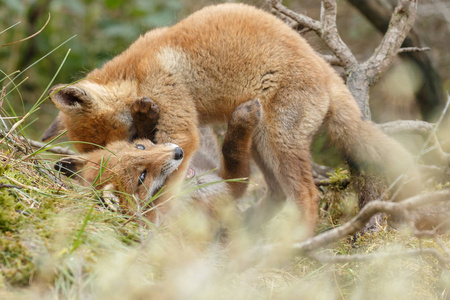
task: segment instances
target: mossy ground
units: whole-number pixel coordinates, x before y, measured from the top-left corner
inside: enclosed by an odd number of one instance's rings
[[[238,228],[229,231],[225,239],[218,239],[208,218],[200,212],[187,211],[159,228],[150,230],[141,226],[138,222],[127,222],[126,217],[103,208],[92,189],[84,188],[65,182],[64,186],[59,182],[58,175],[53,172],[48,158],[20,160],[25,156],[14,156],[4,151],[0,173],[0,299],[37,299],[231,299],[445,299],[449,296],[450,276],[448,269],[441,269],[431,257],[416,257],[341,264],[322,264],[309,258],[294,256],[288,247],[295,239],[297,222],[295,208],[290,204],[258,234],[250,234]],[[386,227],[377,232],[364,234],[356,242],[348,238],[319,251],[326,254],[343,255],[390,251],[428,246],[438,248],[433,240],[419,240],[406,231],[396,231]],[[329,187],[323,194],[318,232],[337,226],[357,213],[356,200],[351,190]],[[283,249],[269,255],[252,254],[257,244],[281,243],[287,246]],[[256,175],[249,192],[250,197],[261,194],[261,179]],[[347,175],[341,169],[333,178],[337,181]],[[442,236],[444,243],[450,248],[450,238]]]

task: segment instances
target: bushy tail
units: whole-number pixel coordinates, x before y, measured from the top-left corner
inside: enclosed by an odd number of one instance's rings
[[[385,134],[371,122],[362,120],[362,116],[358,107],[351,94],[345,86],[341,84],[334,86],[330,93],[330,107],[325,122],[325,126],[334,145],[343,153],[350,163],[362,168],[368,168],[385,172],[392,181],[399,176],[407,173],[414,169],[414,162],[410,154],[396,141],[389,137]]]

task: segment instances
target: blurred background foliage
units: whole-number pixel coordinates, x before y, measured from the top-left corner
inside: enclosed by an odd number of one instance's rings
[[[123,51],[141,34],[156,27],[169,26],[192,12],[210,4],[225,2],[214,0],[23,0],[0,0],[0,32],[12,26],[13,27],[0,34],[0,46],[22,39],[39,31],[51,15],[49,23],[38,35],[23,42],[0,48],[0,70],[6,74],[10,74],[18,70],[23,70],[70,38],[72,39],[28,70],[19,78],[15,80],[16,84],[28,77],[19,90],[13,91],[7,98],[19,116],[24,115],[43,93],[70,48],[70,53],[54,83],[66,83],[75,81],[94,68],[99,67],[107,60]],[[376,122],[384,122],[400,118],[409,119],[421,118],[421,108],[416,102],[425,97],[417,95],[425,75],[419,73],[415,65],[399,59],[373,90],[372,102],[373,117]],[[450,87],[450,55],[448,55],[450,27],[450,6],[443,1],[425,0],[420,3],[418,16],[414,28],[423,40],[424,46],[431,47],[432,66],[440,75],[439,88],[443,91]],[[355,6],[356,0],[339,0],[338,5],[338,27],[343,38],[359,59],[365,59],[371,54],[383,35]],[[33,122],[27,129],[27,136],[38,139],[57,113],[50,101],[45,101],[40,110],[26,122]],[[306,12],[313,18],[319,19],[320,3],[316,0],[286,0],[282,2],[296,11]],[[319,52],[326,53],[327,49],[311,32],[304,35]],[[266,1],[262,0],[247,1],[243,2],[267,9]],[[393,0],[375,0],[380,3],[397,2]],[[7,84],[7,79],[0,82],[0,88]],[[437,6],[438,2],[445,6]]]
[[[32,67],[23,75],[29,78],[20,88],[21,96],[16,91],[8,99],[16,110],[17,115],[23,115],[44,91],[46,87],[61,63],[69,48],[71,52],[54,83],[71,82],[80,78],[91,69],[101,66],[104,62],[122,51],[141,34],[152,28],[170,25],[175,21],[184,4],[177,0],[69,0],[0,0],[0,31],[17,24],[12,28],[0,35],[0,45],[19,40],[35,33],[43,26],[50,15],[51,19],[43,31],[33,38],[10,46],[0,48],[0,69],[7,74],[24,69],[68,39],[75,35],[68,43]],[[39,121],[30,126],[29,131],[32,137],[38,138],[55,116],[56,111],[50,101],[46,101],[34,119],[39,115]],[[22,109],[21,97],[24,103]]]

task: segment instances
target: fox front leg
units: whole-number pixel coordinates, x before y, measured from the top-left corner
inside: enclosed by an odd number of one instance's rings
[[[160,110],[158,105],[151,99],[147,97],[141,97],[134,100],[132,104],[130,109],[134,128],[135,128],[135,132],[131,139],[142,138],[150,139],[154,143],[156,143],[155,136],[156,135],[158,122],[160,118]]]
[[[252,137],[254,132],[260,121],[262,110],[259,100],[250,100],[238,106],[230,118],[222,149],[222,161],[220,174],[223,179],[248,178],[250,173],[250,166]],[[232,195],[236,198],[241,197],[244,193],[248,184],[247,182],[235,182],[231,181],[227,183]]]

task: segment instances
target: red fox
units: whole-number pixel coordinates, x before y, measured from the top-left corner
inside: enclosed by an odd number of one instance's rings
[[[61,112],[42,138],[46,141],[67,129],[70,140],[89,142],[103,146],[114,141],[138,139],[141,135],[132,120],[131,109],[133,102],[145,96],[150,97],[160,108],[160,117],[154,136],[157,143],[175,143],[183,149],[185,157],[178,170],[171,176],[172,180],[183,177],[200,141],[199,126],[228,120],[237,106],[251,99],[260,99],[263,115],[252,137],[252,157],[264,174],[268,191],[258,204],[259,217],[270,218],[287,197],[297,204],[312,232],[318,216],[318,194],[311,174],[310,147],[313,137],[323,124],[332,141],[352,163],[367,166],[381,166],[394,178],[414,164],[409,154],[396,142],[388,137],[370,122],[363,121],[358,106],[340,76],[312,48],[301,36],[277,18],[259,9],[243,4],[223,4],[204,8],[171,27],[155,29],[138,38],[129,48],[100,68],[89,73],[84,80],[70,85],[57,85],[51,91],[51,100]],[[91,151],[96,147],[88,143],[76,143],[76,147],[82,152]]]
[[[55,164],[55,168],[68,176],[72,176],[80,181],[85,185],[95,185],[96,189],[103,190],[103,199],[107,201],[108,207],[132,214],[140,212],[151,221],[157,223],[170,207],[169,203],[165,204],[163,199],[154,197],[166,183],[166,179],[180,166],[184,155],[182,149],[174,144],[154,144],[148,139],[138,139],[132,142],[117,141],[107,145],[106,149],[98,149],[78,157],[70,157],[62,159]],[[190,196],[191,201],[205,209],[211,213],[215,213],[214,201],[229,195],[238,198],[243,195],[248,184],[244,181],[223,181],[227,179],[248,178],[251,152],[251,141],[252,135],[261,118],[261,106],[258,100],[251,100],[239,105],[231,117],[220,154],[217,138],[210,127],[201,127],[200,145],[191,162],[186,178],[192,180],[189,184],[197,186]],[[144,97],[133,106],[133,120],[137,121],[146,115],[148,117],[137,123],[137,129],[149,135],[159,120],[159,108],[151,99]]]

